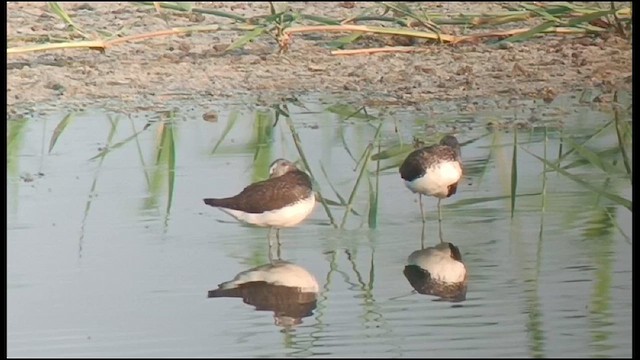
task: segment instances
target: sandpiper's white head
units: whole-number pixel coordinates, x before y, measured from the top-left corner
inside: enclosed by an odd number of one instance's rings
[[[270,166],[269,172],[270,174],[270,178],[281,176],[291,171],[298,170],[295,164],[285,159],[280,158],[274,161]]]

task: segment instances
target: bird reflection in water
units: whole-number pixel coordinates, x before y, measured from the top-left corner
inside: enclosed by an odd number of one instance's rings
[[[236,275],[234,279],[220,284],[217,289],[208,291],[208,298],[225,297],[233,297],[242,298],[244,303],[252,305],[259,311],[273,311],[275,324],[286,328],[295,326],[302,323],[302,318],[312,315],[316,305],[319,286],[314,276],[301,266],[283,260],[275,260],[271,263],[259,266],[242,272]]]
[[[417,250],[410,254],[403,272],[405,276],[411,285],[417,292],[421,294],[438,296],[441,300],[455,302],[464,301],[466,297],[468,275],[459,250],[456,246],[448,242],[440,242],[438,245]]]

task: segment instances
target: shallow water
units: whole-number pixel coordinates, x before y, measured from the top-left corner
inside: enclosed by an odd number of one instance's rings
[[[612,113],[579,103],[575,95],[547,104],[527,101],[492,113],[462,113],[454,104],[438,103],[428,112],[366,110],[384,121],[340,116],[334,103],[315,98],[302,99],[304,107],[288,104],[293,125],[319,190],[326,199],[340,201],[331,186],[347,201],[359,175],[358,163],[381,123],[380,150],[417,136],[432,144],[444,134],[454,131],[461,142],[466,174],[455,195],[443,201],[443,239],[458,246],[469,274],[466,299],[459,302],[439,301],[438,297],[415,293],[403,273],[408,255],[421,248],[421,221],[417,198],[403,186],[393,160],[381,160],[376,224],[369,224],[370,182],[362,178],[353,198],[353,209],[340,228],[346,208],[328,205],[336,228],[321,203],[301,226],[281,231],[283,259],[303,267],[317,278],[320,290],[313,312],[298,319],[288,319],[268,310],[261,311],[237,298],[207,298],[207,292],[245,270],[268,263],[267,230],[240,225],[227,215],[202,203],[202,198],[233,195],[249,183],[266,177],[270,161],[280,157],[300,159],[287,122],[270,108],[251,109],[237,104],[177,109],[171,126],[164,126],[167,114],[139,114],[135,116],[86,110],[70,120],[49,152],[53,135],[67,111],[8,122],[7,356],[103,357],[110,356],[314,357],[333,356],[438,357],[626,357],[631,356],[632,302],[632,213],[628,208],[556,171],[543,172],[543,162],[530,154],[557,160],[562,136],[571,136],[601,157],[611,171],[604,171],[585,160],[576,150],[560,166],[591,185],[630,201],[632,185],[619,154]],[[487,123],[516,120],[531,125],[516,132],[517,197],[511,214],[513,130],[488,130]],[[425,198],[427,247],[438,243],[436,199]],[[202,121],[202,112],[217,111],[217,122]],[[107,144],[111,135],[112,151],[92,160]],[[375,160],[369,163],[371,185],[375,188]]]

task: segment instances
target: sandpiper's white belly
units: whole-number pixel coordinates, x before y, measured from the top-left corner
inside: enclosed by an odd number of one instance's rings
[[[240,221],[258,226],[267,227],[274,227],[278,228],[285,227],[291,227],[296,225],[305,219],[312,211],[315,204],[315,196],[313,192],[309,197],[301,200],[293,204],[280,209],[268,211],[261,213],[248,213],[237,210],[222,208],[219,209],[229,214]]]
[[[462,173],[461,165],[457,162],[442,162],[428,169],[424,175],[411,181],[405,181],[405,185],[414,193],[418,192],[425,195],[434,196],[440,198],[446,198],[449,191],[448,187],[460,180]]]
[[[423,269],[428,271],[434,280],[447,283],[458,283],[464,281],[466,273],[466,269],[463,263],[453,259],[450,255],[433,248],[429,248],[416,251],[409,256],[408,261],[408,265],[416,265]]]
[[[219,288],[224,289],[228,289],[237,287],[243,284],[252,282],[263,281],[271,285],[276,285],[299,288],[301,292],[318,292],[319,286],[314,276],[305,269],[295,264],[283,261],[279,261],[272,264],[264,265],[239,273],[233,280],[220,284]]]

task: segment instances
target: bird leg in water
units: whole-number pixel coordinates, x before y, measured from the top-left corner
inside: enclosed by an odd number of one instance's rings
[[[270,263],[274,264],[273,263],[273,259],[272,248],[273,247],[272,240],[272,235],[271,237],[272,229],[274,229],[270,227],[268,233],[268,255]]]
[[[281,260],[281,244],[279,234],[280,229],[278,227],[276,230],[277,248],[277,259],[280,260]]]
[[[421,250],[424,250],[425,248],[424,242],[425,238],[425,232],[426,224],[424,221],[422,225],[421,242]]]
[[[419,202],[421,213],[423,225],[426,221],[423,208],[422,199],[422,194],[419,194]]]
[[[443,242],[442,228],[442,224],[441,207],[441,203],[440,205],[441,200],[439,197],[438,202],[438,209],[439,233],[440,241]]]

